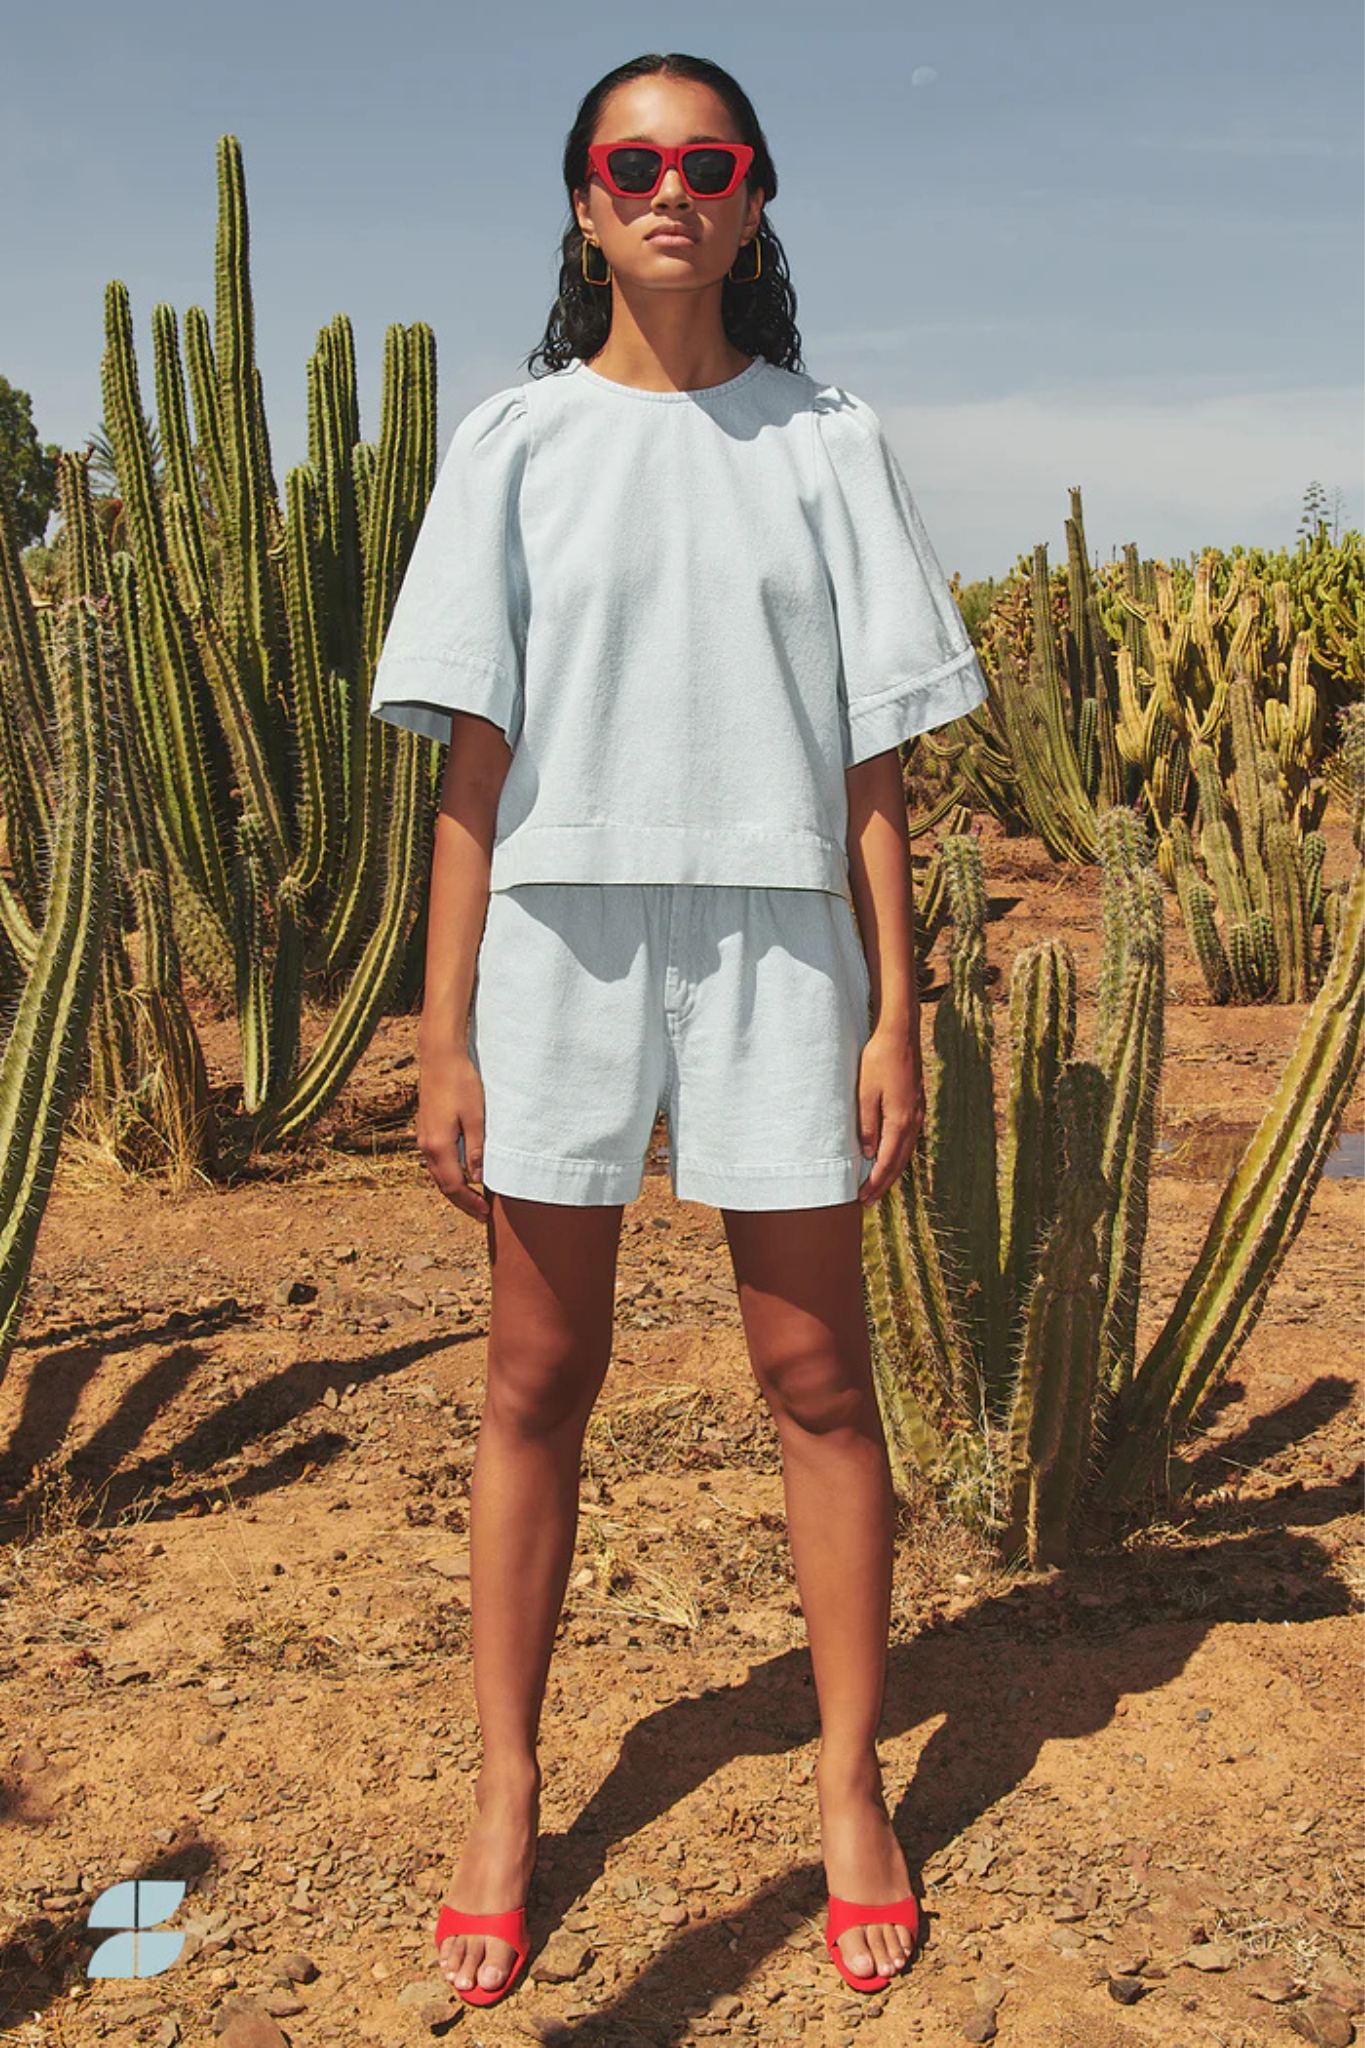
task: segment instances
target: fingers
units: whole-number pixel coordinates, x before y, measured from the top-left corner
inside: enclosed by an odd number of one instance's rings
[[[859,1199],[865,1206],[878,1201],[907,1168],[919,1139],[923,1120],[923,1096],[903,1106],[888,1105],[879,1093],[870,1093],[867,1101],[859,1098],[859,1120],[860,1138],[865,1155],[874,1152],[873,1168],[859,1191]]]
[[[481,1186],[483,1137],[481,1122],[471,1117],[465,1132],[457,1126],[433,1139],[424,1140],[419,1136],[418,1146],[429,1173],[444,1196],[465,1213],[480,1221],[486,1221],[490,1213],[490,1206]]]

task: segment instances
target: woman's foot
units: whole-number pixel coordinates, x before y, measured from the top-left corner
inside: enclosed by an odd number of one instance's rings
[[[541,1774],[538,1762],[521,1767],[482,1768],[474,1785],[477,1811],[444,1903],[466,1913],[493,1913],[523,1904],[536,1858]],[[517,1954],[511,1944],[487,1934],[448,1936],[439,1950],[440,1969],[454,1987],[496,1990],[505,1982]]]
[[[820,1807],[822,1852],[829,1893],[843,1899],[886,1904],[906,1897],[911,1890],[908,1868],[886,1812],[876,1752],[848,1760],[836,1760],[822,1752],[815,1768]],[[848,1968],[856,1975],[893,1974],[902,1970],[913,1948],[911,1929],[892,1923],[873,1922],[851,1926],[835,1942]]]

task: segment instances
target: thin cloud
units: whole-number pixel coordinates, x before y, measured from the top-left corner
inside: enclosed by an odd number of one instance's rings
[[[1264,510],[1318,478],[1329,491],[1336,485],[1359,503],[1362,399],[1357,387],[1342,386],[1251,392],[1191,398],[1116,399],[1098,391],[1017,394],[988,400],[878,407],[890,441],[909,457],[905,467],[945,478],[965,468],[984,480],[986,489],[1046,497],[1076,485],[1100,485],[1121,501],[1135,493],[1217,517]]]
[[[1270,159],[1300,158],[1330,160],[1354,160],[1362,155],[1362,144],[1323,137],[1287,136],[1270,133],[1243,134],[1133,135],[1128,138],[1131,147],[1164,153]]]

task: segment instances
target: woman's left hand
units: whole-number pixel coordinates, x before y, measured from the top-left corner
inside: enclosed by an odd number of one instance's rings
[[[858,1194],[865,1205],[879,1200],[907,1168],[922,1129],[925,1110],[925,1095],[920,1045],[900,1031],[874,1029],[863,1047],[858,1075],[858,1126],[865,1153],[876,1151],[872,1170]]]

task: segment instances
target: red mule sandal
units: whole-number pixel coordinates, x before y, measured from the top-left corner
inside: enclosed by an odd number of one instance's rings
[[[435,1939],[438,1952],[449,1937],[460,1935],[488,1935],[507,1942],[518,1951],[502,1985],[490,1989],[476,1985],[467,1989],[457,1985],[451,1986],[466,2003],[485,2006],[496,2003],[511,1990],[526,1959],[530,1944],[525,1905],[501,1912],[480,1914],[463,1912],[446,1904],[441,1909],[436,1923]]]
[[[872,1973],[860,1975],[850,1970],[836,1944],[840,1936],[852,1926],[885,1923],[905,1926],[911,1933],[912,1955],[920,1932],[920,1913],[913,1893],[893,1903],[870,1905],[842,1899],[830,1894],[825,1931],[826,1948],[847,1983],[856,1990],[871,1993],[885,1988],[899,1972],[888,1974]]]

